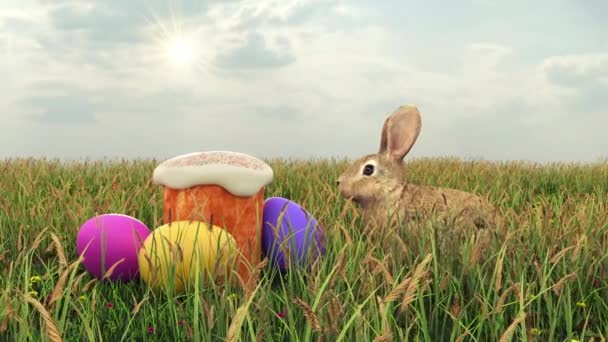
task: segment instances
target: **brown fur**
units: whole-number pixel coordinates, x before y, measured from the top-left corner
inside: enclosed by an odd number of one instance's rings
[[[362,210],[366,223],[386,224],[390,214],[393,218],[392,222],[402,222],[416,218],[426,218],[433,215],[459,227],[494,228],[501,219],[497,209],[487,200],[479,196],[460,190],[411,184],[407,181],[405,168],[402,163],[403,159],[413,146],[420,132],[421,122],[419,111],[415,106],[408,105],[400,107],[386,119],[382,131],[379,153],[363,156],[346,169],[338,179],[338,190],[344,198],[353,200]],[[363,168],[370,163],[374,168],[372,175],[363,175]]]

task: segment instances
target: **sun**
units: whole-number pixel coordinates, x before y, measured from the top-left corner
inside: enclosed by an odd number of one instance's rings
[[[179,65],[184,66],[192,64],[194,57],[194,45],[192,41],[187,39],[183,37],[174,37],[169,39],[166,45],[166,54],[168,59],[173,63]]]

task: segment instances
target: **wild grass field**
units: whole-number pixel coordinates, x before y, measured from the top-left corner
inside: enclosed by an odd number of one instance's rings
[[[281,277],[268,266],[255,272],[258,278],[244,290],[232,286],[205,288],[174,298],[150,291],[143,282],[109,284],[97,281],[76,263],[76,235],[80,225],[95,214],[121,213],[137,217],[152,229],[162,225],[162,191],[149,180],[158,160],[63,163],[51,160],[17,159],[0,161],[0,341],[86,341],[183,341],[409,341],[527,341],[600,341],[608,338],[608,163],[539,165],[513,162],[492,162],[421,158],[406,162],[411,182],[464,189],[488,196],[508,219],[506,239],[482,240],[468,234],[451,234],[442,223],[431,221],[389,230],[370,231],[346,202],[337,195],[336,178],[346,166],[346,160],[269,160],[275,174],[274,182],[266,188],[266,197],[281,196],[299,203],[323,223],[327,231],[327,254],[308,271],[292,271]]]

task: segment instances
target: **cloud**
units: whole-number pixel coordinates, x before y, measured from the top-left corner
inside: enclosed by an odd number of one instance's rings
[[[49,14],[53,27],[63,31],[73,31],[85,34],[90,39],[100,42],[104,41],[113,43],[120,42],[133,42],[141,39],[137,28],[144,22],[142,17],[128,12],[122,12],[105,4],[85,4],[71,3],[54,7],[49,10]]]
[[[159,14],[171,13],[180,18],[186,18],[199,15],[204,12],[209,1],[195,1],[174,3],[159,0],[133,1],[107,0],[103,1],[63,1],[50,6],[48,13],[53,27],[63,31],[70,31],[84,33],[88,39],[101,43],[102,42],[113,44],[138,42],[145,38],[141,31],[144,26],[156,22]]]
[[[608,112],[608,100],[604,94],[608,94],[608,53],[603,54],[585,54],[557,56],[550,57],[544,60],[539,69],[550,84],[566,92],[566,96],[562,97],[562,102],[571,109],[588,112],[595,112],[599,111]]]
[[[280,67],[293,63],[296,58],[288,52],[280,52],[269,47],[265,38],[257,32],[253,32],[248,34],[244,44],[218,56],[215,63],[221,67],[227,69],[235,70],[244,69],[254,69]],[[277,40],[278,45],[282,47],[285,51],[289,49],[289,41],[284,38]]]
[[[603,83],[608,82],[608,53],[604,54],[585,54],[579,55],[557,56],[548,58],[542,63],[541,68],[547,77],[549,81],[557,85],[567,87],[578,87],[586,85],[590,82],[597,83]]]

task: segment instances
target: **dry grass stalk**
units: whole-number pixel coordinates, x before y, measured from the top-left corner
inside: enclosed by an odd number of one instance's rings
[[[495,288],[495,292],[498,293],[502,287],[502,279],[503,273],[502,275],[503,270],[504,260],[506,253],[502,253],[499,257],[496,264],[496,271]]]
[[[78,276],[77,276],[72,285],[71,291],[75,294],[77,291],[78,287],[82,281],[83,279],[88,273],[86,270],[85,272],[83,272]]]
[[[233,342],[240,341],[240,330],[243,322],[247,314],[248,310],[248,305],[244,304],[238,308],[236,313],[231,323],[227,334],[226,341]]]
[[[134,295],[132,295],[133,303],[134,301],[134,306],[131,312],[133,316],[134,315],[135,315],[140,311],[141,307],[146,300],[147,302],[148,297],[146,296],[139,302],[137,302],[137,300]]]
[[[453,317],[453,319],[457,319],[459,316],[461,312],[461,308],[460,301],[457,295],[456,295],[453,300],[452,305],[450,309],[450,312]]]
[[[97,292],[95,291],[94,290],[92,295],[91,302],[91,312],[95,314],[97,302]]]
[[[30,249],[32,251],[37,249],[44,238],[44,233],[48,230],[48,226],[47,228],[44,228],[36,237],[32,243]]]
[[[550,263],[553,265],[559,261],[567,252],[575,248],[575,246],[573,245],[563,249],[557,253],[550,259]]]
[[[208,311],[209,311],[208,305],[203,296],[201,291],[201,293],[199,295],[199,304],[202,310],[206,316],[208,315]],[[223,293],[222,294],[223,296]]]
[[[389,342],[393,340],[393,338],[392,334],[389,334],[383,333],[383,335],[378,336],[372,341],[377,342]]]
[[[361,263],[364,264],[368,263],[370,258],[371,258],[373,253],[377,247],[376,245],[372,245],[371,249],[369,249],[367,254],[366,255],[363,259]]]
[[[432,254],[428,254],[425,258],[416,268],[412,277],[412,281],[408,285],[399,311],[402,312],[406,310],[410,303],[414,300],[415,296],[416,290],[421,281],[427,273],[426,267],[432,259]],[[424,284],[425,287],[428,283]]]
[[[342,232],[346,241],[345,245],[349,245],[353,243],[353,239],[352,238],[346,229],[344,225],[340,223],[338,226]]]
[[[173,262],[178,263],[182,262],[184,260],[183,253],[181,247],[177,244],[172,243],[166,236],[162,236],[162,239],[167,243],[168,249],[171,253],[171,257]],[[209,228],[211,228],[211,225],[209,225]]]
[[[51,305],[62,297],[69,275],[74,269],[78,267],[81,262],[82,262],[83,258],[81,255],[76,261],[66,267],[63,271],[51,294],[50,298],[47,304],[50,309]],[[77,285],[76,281],[72,286],[72,290]]]
[[[484,319],[488,319],[490,315],[489,309],[488,309],[490,305],[487,302],[479,293],[475,293],[474,297],[480,304],[482,312],[482,317],[483,315]]]
[[[442,279],[440,283],[440,287],[442,290],[446,290],[449,284],[449,280],[450,280],[449,274],[445,274]]]
[[[263,340],[264,334],[265,332],[263,328],[259,328],[256,333],[256,342],[262,342]]]
[[[329,289],[333,289],[335,287],[335,283],[338,277],[340,275],[345,282],[347,279],[345,271],[346,261],[346,250],[349,245],[348,242],[342,249],[339,253],[337,259],[337,265],[335,273],[333,274],[329,284]]]
[[[110,267],[105,273],[102,278],[102,280],[109,279],[113,273],[117,266],[126,260],[126,258],[122,258],[119,260]]]
[[[34,306],[41,316],[45,324],[46,328],[46,334],[50,341],[55,342],[59,342],[63,341],[60,333],[55,323],[50,314],[40,302],[28,295],[23,295],[24,300]]]
[[[24,238],[23,233],[25,225],[25,224],[22,223],[19,228],[19,231],[17,235],[17,250],[23,250],[23,249],[24,241],[23,243]]]
[[[307,289],[312,293],[317,293],[319,288],[320,288],[322,282],[322,278],[319,275],[319,270],[322,264],[321,260],[317,258],[312,264],[310,268],[310,270],[306,276],[309,279]]]
[[[353,218],[356,220],[359,216],[358,211],[353,202],[351,201],[345,201],[343,208],[340,214],[340,218],[343,219],[346,215],[349,210],[353,215]]]
[[[194,332],[191,326],[192,325],[186,325],[186,332],[185,334],[188,340],[192,340],[194,335]]]
[[[398,234],[394,235],[394,240],[397,241],[401,248],[402,255],[405,256],[408,254],[409,250],[408,246]]]
[[[159,273],[159,269],[152,263],[151,259],[148,255],[147,253],[143,253],[144,259],[145,259],[148,266],[149,273],[148,276],[150,280],[151,283],[154,283],[158,281],[159,277],[158,278]]]
[[[312,276],[314,275],[307,274],[305,276],[307,280],[306,281],[306,289],[309,291],[307,292],[313,294],[317,293],[316,289],[318,288],[318,285],[320,281],[318,276],[316,277]]]
[[[239,308],[235,307],[235,300],[228,300],[228,309],[226,310],[229,316],[230,315],[236,315],[236,310]]]
[[[5,316],[3,320],[0,324],[0,333],[3,333],[7,331],[9,321],[13,319],[14,315],[14,310],[8,296],[7,295],[4,299],[5,307]]]
[[[212,330],[215,325],[215,305],[211,305],[210,307],[206,307],[205,310],[205,312],[207,319],[208,328]]]
[[[394,287],[384,299],[383,302],[386,303],[394,302],[395,301],[401,297],[408,287],[412,279],[411,277],[408,277]]]
[[[494,307],[494,313],[499,314],[503,312],[504,307],[504,303],[507,297],[510,292],[514,291],[516,292],[519,288],[520,284],[518,283],[514,283],[502,293]],[[516,295],[517,297],[517,292]]]
[[[377,266],[372,270],[372,274],[376,274],[380,272],[382,272],[384,276],[386,282],[390,285],[394,285],[394,280],[391,274],[385,266],[389,255],[386,255],[383,260],[384,261],[381,261],[376,258],[372,256],[369,256],[368,261],[369,262],[373,263]]]
[[[336,278],[337,278],[338,273],[341,277],[343,272],[344,274],[344,270],[346,267],[346,245],[340,252],[338,255],[338,259],[337,264],[336,271],[332,277],[330,283],[332,285],[328,286],[332,289]]]
[[[582,249],[582,247],[586,244],[587,238],[587,236],[583,233],[577,240],[576,246],[573,253],[571,258],[572,262],[575,262],[578,258]]]
[[[322,332],[323,330],[317,316],[316,315],[310,305],[301,299],[297,297],[294,301],[295,305],[296,304],[304,311],[304,315],[308,323],[315,332]]]
[[[63,292],[70,272],[70,268],[66,268],[61,275],[54,288],[51,294],[50,298],[48,302],[48,307],[49,307],[63,296]]]
[[[344,306],[342,305],[342,301],[337,297],[334,291],[330,289],[330,290],[323,295],[323,300],[329,302],[328,309],[326,313],[327,317],[327,322],[328,320],[330,326],[329,329],[332,332],[338,332],[339,328],[338,325],[340,318],[342,315],[344,310]],[[326,298],[329,297],[329,299]]]
[[[379,336],[377,336],[374,340],[375,342],[382,341],[392,341],[393,337],[393,335],[391,332],[389,322],[387,317],[386,316],[386,306],[381,297],[377,296],[376,298],[379,308],[379,312],[381,313],[382,317],[382,324],[384,325],[383,334]]]
[[[233,342],[240,341],[240,337],[241,329],[243,323],[247,315],[250,305],[252,301],[253,297],[259,288],[259,283],[253,292],[250,298],[238,308],[233,318],[228,330],[226,341]],[[232,300],[228,303],[232,304]]]
[[[576,271],[572,273],[568,274],[563,277],[559,280],[552,286],[551,285],[552,290],[556,295],[560,295],[562,290],[565,283],[571,279],[576,277]]]
[[[93,285],[97,282],[97,279],[92,279],[83,286],[82,292],[88,292]]]
[[[249,277],[246,284],[245,289],[245,300],[247,300],[252,294],[255,290],[258,282],[260,273],[264,267],[268,264],[269,260],[268,258],[264,258],[255,268],[254,270]]]
[[[43,252],[43,256],[46,257],[48,257],[52,255],[55,248],[55,245],[52,241]],[[55,254],[56,256],[56,253]]]
[[[489,235],[482,232],[479,233],[475,242],[469,263],[467,266],[467,271],[469,270],[479,263],[484,253],[490,245],[490,239]]]
[[[376,296],[376,302],[378,302],[378,311],[383,314],[386,309],[386,305],[380,296]]]
[[[543,279],[543,273],[542,268],[539,261],[538,255],[534,254],[532,258],[532,264],[537,274],[538,279]]]
[[[520,302],[520,305],[523,305],[524,299],[524,294],[521,288],[521,284],[517,283],[520,285],[516,287],[513,290],[516,298],[518,298]]]
[[[459,336],[456,340],[456,342],[460,342],[465,340],[463,339],[468,336],[471,336],[471,333],[467,330],[465,330],[465,332]]]
[[[514,332],[518,325],[526,319],[527,314],[524,312],[519,315],[510,325],[505,331],[499,340],[499,342],[506,342],[511,341],[511,338]]]
[[[59,261],[61,268],[59,269],[63,269],[68,267],[68,264],[64,249],[59,239],[54,233],[50,233]]]
[[[391,255],[386,255],[381,265],[384,278],[385,282],[392,286],[393,284],[394,286],[395,281],[387,266],[389,264],[388,259],[390,259]]]

